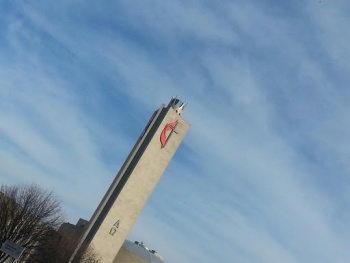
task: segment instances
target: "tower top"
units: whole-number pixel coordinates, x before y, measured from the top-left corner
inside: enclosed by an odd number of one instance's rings
[[[178,115],[181,115],[182,112],[188,104],[189,103],[185,100],[184,102],[182,99],[183,98],[179,99],[178,100],[177,96],[173,96],[168,105],[169,106],[170,106],[175,110]]]

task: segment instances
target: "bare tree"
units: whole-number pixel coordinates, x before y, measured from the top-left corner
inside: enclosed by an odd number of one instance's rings
[[[40,248],[45,244],[53,233],[63,221],[62,211],[59,203],[52,193],[44,190],[37,185],[21,186],[14,186],[4,185],[0,187],[0,245],[7,240],[9,240],[26,248],[24,257],[28,257],[35,254],[41,253]],[[4,253],[0,253],[0,263],[3,263],[9,256]]]
[[[63,223],[63,215],[59,201],[54,197],[53,192],[46,191],[36,185],[21,186],[14,186],[4,185],[0,187],[0,247],[7,239],[25,248],[25,252],[21,257],[20,262],[33,263],[63,263],[68,262],[77,245],[78,239],[77,237],[62,234],[57,232],[58,227]],[[92,248],[88,248],[81,257],[80,263],[98,263],[98,256]],[[10,260],[8,255],[0,252],[0,263]]]
[[[84,252],[81,258],[80,259],[79,263],[97,263],[101,261],[100,255],[94,250],[93,246],[89,246]],[[77,242],[75,246],[74,248],[76,248],[77,244]]]

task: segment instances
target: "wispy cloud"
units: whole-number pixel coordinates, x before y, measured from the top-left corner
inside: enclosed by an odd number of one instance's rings
[[[208,262],[219,261],[258,262],[347,262],[350,258],[348,250],[350,228],[346,224],[350,219],[348,191],[349,155],[348,139],[350,132],[348,103],[349,37],[347,30],[349,5],[341,1],[308,1],[304,3],[263,1],[258,3],[251,1],[175,1],[168,3],[154,0],[150,2],[138,1],[116,1],[112,3],[58,2],[36,2],[6,1],[2,3],[0,54],[0,177],[3,182],[37,182],[46,187],[55,190],[63,201],[69,220],[90,216],[153,111],[173,95],[182,95],[191,102],[183,115],[192,127],[130,235],[131,239],[143,240],[165,257],[166,262]]]

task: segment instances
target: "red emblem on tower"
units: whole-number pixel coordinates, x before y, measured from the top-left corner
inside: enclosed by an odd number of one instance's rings
[[[174,130],[178,123],[177,119],[176,121],[172,122],[173,123],[168,123],[164,128],[160,136],[161,148],[164,148],[167,142],[171,135],[175,130]]]

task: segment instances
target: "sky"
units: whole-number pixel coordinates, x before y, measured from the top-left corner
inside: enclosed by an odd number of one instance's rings
[[[55,192],[65,211],[66,221],[74,223],[81,217],[89,219],[153,112],[176,95],[190,102],[182,116],[192,126],[128,237],[131,241],[140,240],[164,257],[166,263],[225,262],[256,263],[350,263],[350,110],[349,106],[350,96],[350,2],[343,0],[316,0],[294,1],[253,0],[89,1],[1,0],[0,9],[0,184],[36,184]]]

